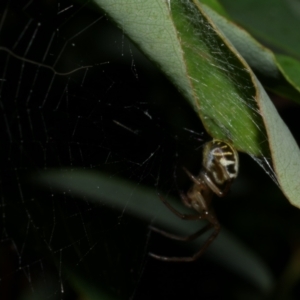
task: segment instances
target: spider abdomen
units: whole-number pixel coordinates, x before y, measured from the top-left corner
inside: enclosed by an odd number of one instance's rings
[[[235,149],[230,145],[226,143],[219,140],[214,140],[205,144],[203,152],[203,164],[205,175],[206,180],[213,190],[218,190],[217,194],[221,194],[226,188],[230,182],[234,180],[237,176],[238,172],[238,155]]]

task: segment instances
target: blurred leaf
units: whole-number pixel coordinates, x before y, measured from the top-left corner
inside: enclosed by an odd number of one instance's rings
[[[96,284],[95,282],[91,282],[89,281],[83,276],[79,274],[75,274],[74,272],[68,272],[69,274],[68,278],[71,283],[72,284],[75,291],[77,291],[78,295],[80,295],[80,299],[89,300],[111,300],[120,299],[119,297],[113,296],[112,292],[108,292],[108,288],[104,289],[101,285],[101,283]]]
[[[123,213],[130,214],[137,218],[144,220],[149,224],[154,222],[157,227],[166,229],[171,232],[177,233],[183,236],[195,231],[195,222],[188,222],[180,220],[163,205],[155,191],[118,178],[110,178],[104,174],[79,170],[67,171],[69,170],[56,170],[39,173],[37,184],[38,183],[46,187],[51,186],[51,189],[99,204],[105,204]],[[245,278],[263,292],[268,293],[271,289],[273,285],[273,280],[271,275],[265,264],[248,249],[238,241],[228,232],[223,227],[221,233],[211,246],[208,251],[212,259],[216,260],[221,264]],[[175,207],[184,212],[185,211],[190,211],[177,200],[168,198],[168,201]],[[199,248],[199,241],[201,238],[191,244],[195,252]],[[78,289],[85,288],[85,285],[80,285]],[[233,257],[236,259],[228,259],[228,257]]]
[[[296,285],[299,283],[300,275],[300,250],[299,245],[296,245],[293,250],[294,250],[286,267],[281,277],[278,282],[276,290],[275,289],[276,295],[275,299],[294,299],[293,296],[293,289],[298,286]]]

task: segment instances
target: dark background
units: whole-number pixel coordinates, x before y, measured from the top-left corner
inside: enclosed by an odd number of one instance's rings
[[[0,299],[91,299],[86,291],[97,287],[107,298],[158,299],[156,297],[198,299],[297,299],[299,295],[299,241],[300,216],[298,210],[289,204],[278,188],[257,164],[245,154],[240,154],[240,174],[233,186],[231,194],[223,200],[215,199],[214,205],[221,224],[239,240],[267,266],[273,279],[271,289],[261,290],[234,270],[225,267],[207,253],[195,263],[165,263],[148,258],[147,252],[187,255],[191,250],[183,245],[149,232],[147,223],[106,206],[93,204],[79,196],[55,192],[50,184],[45,189],[31,183],[46,170],[79,169],[104,172],[108,176],[126,178],[138,186],[143,185],[177,197],[177,188],[185,190],[191,185],[181,169],[182,164],[195,174],[201,169],[201,146],[211,138],[205,133],[198,117],[178,92],[152,63],[148,61],[106,17],[92,5],[69,1],[2,1],[1,6],[0,54],[1,166],[0,191],[1,195],[0,240]],[[297,141],[299,141],[299,108],[289,101],[270,95]],[[229,255],[228,260],[237,259]],[[54,70],[44,66],[53,66]],[[153,159],[147,160],[154,153]]]

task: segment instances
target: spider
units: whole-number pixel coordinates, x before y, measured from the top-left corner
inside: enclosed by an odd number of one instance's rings
[[[159,260],[172,262],[189,262],[197,260],[214,240],[220,232],[220,225],[211,206],[211,201],[214,193],[220,197],[225,196],[228,192],[233,181],[237,177],[239,164],[238,154],[236,150],[229,144],[219,140],[213,140],[204,144],[203,155],[202,168],[198,176],[192,175],[187,169],[183,168],[187,175],[192,180],[193,184],[186,194],[180,192],[181,199],[184,205],[197,211],[197,214],[182,214],[173,207],[161,196],[159,196],[161,200],[175,215],[184,220],[207,220],[208,224],[193,234],[185,237],[178,236],[164,231],[154,227],[150,227],[150,229],[163,235],[169,238],[181,241],[191,241],[213,228],[215,229],[199,250],[193,256],[187,257],[168,257],[157,255],[153,253],[149,253],[150,256]]]

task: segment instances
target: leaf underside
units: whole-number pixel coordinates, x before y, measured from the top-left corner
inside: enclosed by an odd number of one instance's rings
[[[300,189],[299,181],[300,155],[298,147],[290,132],[280,117],[261,85],[248,65],[232,45],[205,14],[200,3],[196,0],[192,1],[180,0],[165,1],[135,0],[130,2],[123,0],[94,0],[139,47],[169,78],[178,88],[193,107],[200,118],[208,133],[214,138],[229,142],[238,150],[246,153],[263,163],[267,171],[276,178],[281,189],[293,205],[300,207],[300,200],[298,196]]]

